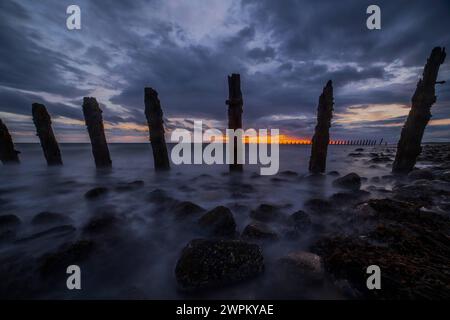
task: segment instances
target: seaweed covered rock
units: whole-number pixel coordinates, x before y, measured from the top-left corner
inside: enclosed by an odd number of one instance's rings
[[[261,274],[264,270],[264,263],[262,253],[258,245],[252,244],[237,240],[209,240],[197,239],[190,242],[182,251],[181,256],[176,264],[175,273],[176,279],[181,290],[197,290],[209,288],[216,288],[244,281],[255,277]]]
[[[203,227],[206,231],[212,235],[217,236],[234,236],[236,233],[236,223],[232,213],[227,207],[219,206],[204,214],[198,221],[199,225]]]
[[[340,188],[347,189],[355,191],[359,190],[361,186],[361,178],[358,174],[354,173],[350,173],[333,181],[333,186]]]
[[[328,237],[319,241],[315,246],[315,250],[323,259],[326,270],[338,279],[346,279],[364,298],[401,299],[450,299],[450,287],[448,281],[450,277],[450,242],[449,238],[450,228],[450,219],[434,213],[421,211],[418,205],[389,199],[379,199],[370,201],[357,207],[358,218],[355,222],[359,224],[364,220],[372,222],[367,224],[368,228],[355,235]],[[381,282],[382,290],[368,290],[366,286],[367,275],[366,270],[369,265],[378,265],[381,270]]]

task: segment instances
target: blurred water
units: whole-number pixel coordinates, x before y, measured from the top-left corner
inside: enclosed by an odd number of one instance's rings
[[[171,197],[181,201],[189,200],[209,210],[219,205],[228,206],[233,212],[240,232],[250,220],[248,212],[263,203],[278,205],[287,215],[303,208],[304,202],[309,199],[327,197],[338,191],[330,185],[334,177],[328,176],[323,179],[305,179],[310,153],[310,146],[300,145],[280,145],[280,170],[277,176],[260,176],[258,165],[246,165],[242,175],[228,175],[228,165],[173,165],[169,173],[154,173],[150,144],[110,144],[110,150],[114,167],[109,170],[96,170],[89,144],[61,144],[64,167],[47,167],[39,144],[19,144],[21,164],[16,166],[0,166],[0,214],[16,214],[22,221],[19,238],[39,231],[29,224],[33,216],[42,211],[58,212],[70,216],[77,231],[70,235],[49,239],[43,238],[21,244],[5,244],[0,247],[1,262],[16,270],[0,269],[4,276],[16,277],[16,291],[10,294],[44,298],[176,298],[185,297],[176,290],[174,271],[175,264],[181,250],[190,239],[201,237],[197,229],[189,223],[175,220],[169,213],[146,200],[148,193],[156,189],[162,189]],[[96,256],[83,264],[83,291],[66,291],[65,283],[50,285],[40,278],[37,272],[39,258],[44,254],[56,250],[60,245],[83,238],[82,226],[100,211],[108,211],[120,216],[123,222],[118,239],[111,240],[100,237],[94,240],[101,247]],[[264,276],[245,284],[214,291],[199,297],[222,298],[257,298],[276,297],[269,284],[271,262],[292,250],[307,248],[310,243],[307,238],[300,241],[281,240],[263,247],[267,270]],[[354,158],[348,156],[357,146],[329,146],[327,171],[336,170],[343,174],[354,172],[368,178],[389,174],[389,165],[375,165],[368,163],[369,157]],[[111,191],[104,197],[94,201],[87,201],[84,197],[85,192],[97,186],[109,187]],[[144,180],[144,186],[128,192],[114,191],[116,186],[136,180]],[[317,292],[304,290],[304,297],[337,298],[335,292]],[[386,146],[364,147],[367,151],[383,152]],[[298,174],[286,174],[287,169]]]

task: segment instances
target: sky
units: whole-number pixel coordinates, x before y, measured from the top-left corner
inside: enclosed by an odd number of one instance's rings
[[[148,142],[148,130],[144,113],[144,87],[149,86],[158,91],[164,114],[167,134],[178,128],[192,128],[193,121],[201,119],[206,127],[224,130],[227,125],[227,74],[240,73],[244,104],[243,122],[245,128],[266,129],[279,129],[283,135],[298,139],[308,139],[313,135],[319,96],[328,79],[333,80],[335,105],[331,132],[331,139],[382,139],[394,143],[398,140],[405,119],[409,111],[411,99],[427,58],[434,46],[450,46],[450,1],[385,1],[343,0],[339,1],[265,0],[98,0],[92,1],[66,0],[1,0],[0,8],[0,118],[6,123],[15,142],[38,142],[31,116],[31,103],[44,103],[52,117],[55,134],[60,142],[89,142],[81,107],[84,96],[96,97],[102,108],[108,142]],[[426,130],[424,141],[450,141],[450,82],[436,87],[437,101],[432,110],[433,117]],[[76,3],[81,9],[81,30],[67,30],[66,25],[66,7]],[[381,8],[381,30],[368,30],[366,26],[366,8],[375,3]],[[438,80],[450,80],[450,57],[441,67]]]

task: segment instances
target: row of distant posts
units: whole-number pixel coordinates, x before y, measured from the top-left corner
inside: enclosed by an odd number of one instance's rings
[[[436,102],[435,85],[445,83],[445,81],[436,81],[440,65],[444,62],[446,56],[445,48],[436,47],[432,51],[423,71],[423,77],[419,81],[412,100],[411,110],[401,134],[393,167],[393,173],[407,173],[413,169],[417,158],[421,151],[421,141],[426,126],[431,116],[430,108]],[[308,169],[312,173],[321,173],[325,172],[328,145],[377,145],[377,140],[330,141],[329,131],[331,124],[334,102],[332,80],[326,84],[320,97],[317,112],[317,123],[312,141],[311,155]],[[144,92],[145,112],[149,129],[149,133],[153,154],[155,170],[162,171],[171,169],[164,133],[163,114],[157,91],[152,88],[145,88]],[[86,96],[83,101],[83,112],[91,143],[94,158],[97,168],[107,168],[112,166],[111,159],[104,131],[102,112],[95,98]],[[48,165],[62,165],[62,159],[60,150],[52,129],[50,116],[43,104],[33,103],[32,108],[33,121]],[[241,88],[240,74],[233,74],[228,76],[229,96],[226,102],[228,106],[228,129],[242,129],[243,98]],[[6,125],[0,120],[0,159],[4,164],[13,163],[19,163],[19,158]],[[237,153],[238,143],[234,140],[234,160],[230,166],[230,171],[243,171],[243,166],[237,162]],[[383,142],[382,138],[379,144]]]

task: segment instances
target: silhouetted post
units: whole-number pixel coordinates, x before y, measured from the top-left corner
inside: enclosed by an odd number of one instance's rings
[[[35,125],[38,136],[48,165],[62,165],[61,153],[51,125],[51,118],[43,104],[33,103],[32,108],[33,121]]]
[[[385,138],[381,138],[379,145],[381,145],[384,139]]]
[[[149,129],[149,134],[154,160],[154,167],[156,171],[164,171],[170,169],[170,165],[167,148],[165,140],[165,134],[163,117],[163,113],[157,91],[149,87],[144,90],[145,113]]]
[[[83,100],[83,107],[82,105],[85,121],[89,134],[91,142],[92,147],[92,151],[95,161],[97,168],[106,167],[111,167],[112,163],[105,135],[102,115],[102,111],[99,106],[95,98],[91,97],[85,97]]]
[[[228,105],[228,128],[234,130],[243,128],[242,127],[243,99],[241,90],[240,81],[240,74],[233,74],[230,76],[228,76],[229,96],[225,103]],[[243,171],[243,164],[238,164],[238,144],[240,148],[242,145],[235,137],[233,145],[233,155],[234,155],[232,164],[229,165],[230,171]],[[243,150],[239,150],[241,152]]]
[[[10,134],[9,133],[8,129],[1,119],[0,120],[0,160],[1,160],[3,164],[8,164],[17,163],[21,162],[19,160],[18,154],[21,152],[15,150],[13,142]]]
[[[315,132],[312,141],[311,155],[309,165],[309,171],[312,173],[321,173],[325,172],[326,166],[327,151],[329,138],[329,129],[331,126],[332,113],[334,104],[333,97],[333,91],[332,82],[330,79],[324,88],[322,93],[319,98],[319,102],[317,112],[317,124],[315,128]]]
[[[421,143],[425,128],[431,117],[431,107],[436,102],[435,89],[436,82],[440,65],[444,62],[446,55],[445,48],[435,47],[432,51],[428,59],[423,72],[423,77],[419,81],[417,85],[416,90],[412,98],[412,106],[405,124],[402,130],[400,139],[398,143],[396,156],[393,165],[392,172],[405,174],[413,170],[417,158],[421,152]]]

